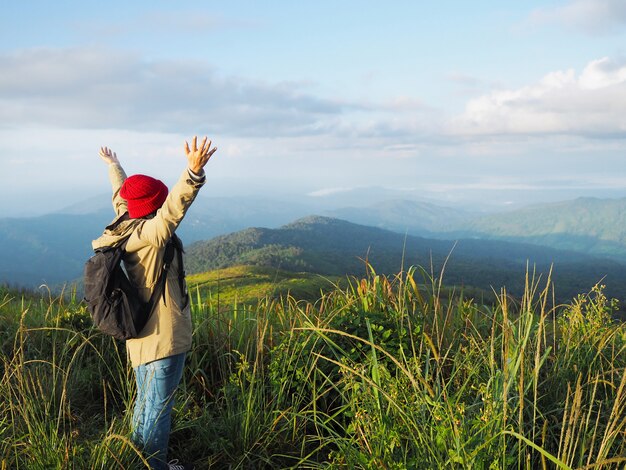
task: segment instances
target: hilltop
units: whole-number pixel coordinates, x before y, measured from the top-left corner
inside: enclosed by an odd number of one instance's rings
[[[187,282],[191,296],[207,299],[210,305],[218,309],[222,306],[231,307],[236,304],[256,304],[260,299],[271,298],[277,299],[289,295],[298,300],[307,300],[313,302],[321,297],[321,293],[336,288],[336,283],[342,281],[335,277],[329,277],[308,273],[295,273],[269,267],[249,266],[236,266],[188,275]]]

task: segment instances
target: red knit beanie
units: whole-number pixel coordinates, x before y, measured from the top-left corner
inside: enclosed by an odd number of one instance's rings
[[[127,201],[128,210],[130,218],[140,218],[152,213],[161,207],[167,196],[168,190],[165,184],[159,180],[145,175],[138,174],[128,177],[124,182],[120,190],[120,196]]]

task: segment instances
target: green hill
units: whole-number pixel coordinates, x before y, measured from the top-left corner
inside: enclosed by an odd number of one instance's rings
[[[336,219],[321,217],[308,217],[276,229],[252,228],[203,242],[194,243],[187,248],[186,263],[189,272],[196,273],[239,265],[267,266],[294,272],[308,272],[342,277],[347,274],[362,275],[366,272],[365,259],[380,273],[390,274],[412,265],[423,267],[426,272],[438,278],[445,266],[444,282],[449,285],[470,286],[489,291],[504,286],[513,294],[520,294],[524,288],[524,276],[528,265],[546,276],[552,264],[554,268],[553,280],[558,284],[557,299],[565,301],[587,290],[600,281],[607,285],[607,294],[618,299],[626,299],[626,266],[607,259],[599,259],[577,253],[532,245],[493,240],[462,239],[457,241],[429,239],[404,235],[380,229],[358,225]]]

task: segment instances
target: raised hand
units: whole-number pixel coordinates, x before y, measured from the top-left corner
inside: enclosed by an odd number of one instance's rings
[[[189,164],[189,169],[196,174],[201,174],[205,165],[206,165],[211,157],[217,149],[216,147],[211,148],[212,142],[205,136],[202,141],[199,148],[197,144],[197,136],[193,136],[191,150],[187,141],[185,141],[185,151]]]
[[[107,147],[101,147],[99,152],[99,156],[108,164],[112,164],[114,163],[119,164],[119,161],[117,157],[116,153]]]

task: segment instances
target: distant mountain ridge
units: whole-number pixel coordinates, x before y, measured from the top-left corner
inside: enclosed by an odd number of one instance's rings
[[[529,206],[519,209],[489,213],[462,211],[447,207],[407,200],[395,200],[357,208],[345,208],[329,212],[329,215],[353,222],[409,234],[449,239],[464,238],[494,239],[525,243],[575,251],[596,256],[615,258],[626,262],[626,198],[614,199],[580,198],[574,200]]]
[[[425,202],[397,199],[377,203],[366,207],[347,207],[325,212],[329,216],[359,224],[382,228],[402,233],[408,233],[416,235],[435,235],[457,230],[465,226],[468,220],[478,215],[470,212]]]
[[[84,263],[92,253],[91,241],[95,234],[101,233],[108,217],[103,214],[78,215],[68,214],[52,214],[30,218],[10,218],[0,219],[0,282],[21,286],[33,287],[43,284],[54,285],[78,277],[82,271]]]
[[[469,221],[465,230],[457,230],[455,235],[470,235],[480,238],[498,238],[578,251],[594,255],[614,257],[626,260],[626,198],[614,199],[579,198],[572,201],[531,206],[513,211],[483,216]]]

